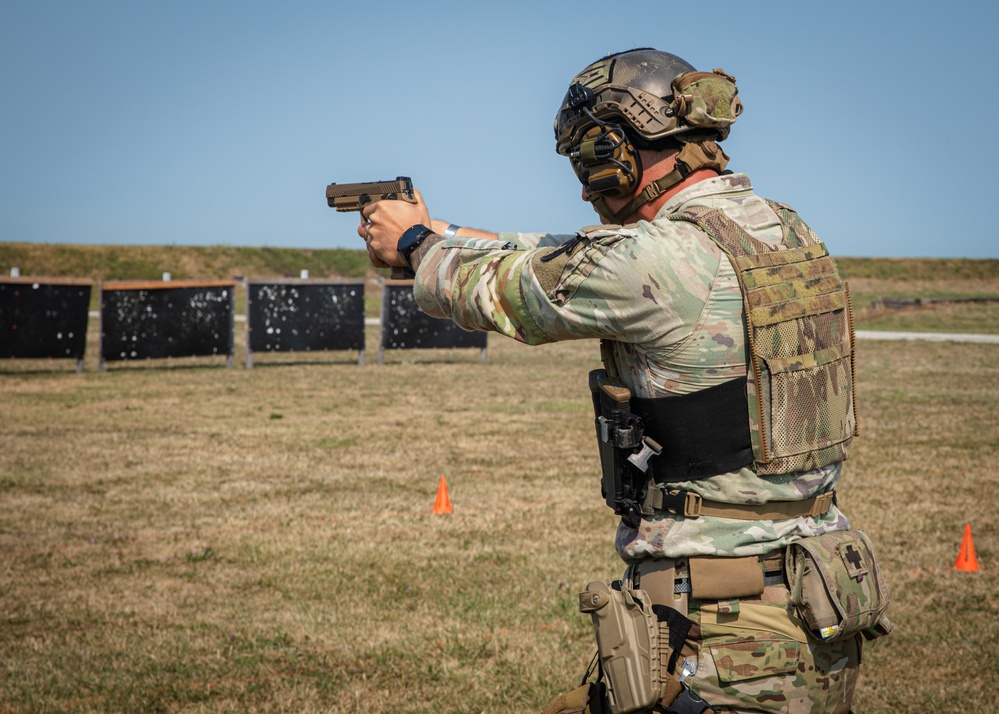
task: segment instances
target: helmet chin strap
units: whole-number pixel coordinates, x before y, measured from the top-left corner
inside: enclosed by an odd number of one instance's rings
[[[604,197],[598,195],[590,200],[598,214],[615,224],[621,224],[645,204],[652,201],[672,187],[681,182],[693,172],[702,169],[711,169],[722,172],[730,159],[714,141],[702,142],[686,142],[676,157],[674,170],[662,177],[650,183],[619,211],[615,213],[606,204]]]

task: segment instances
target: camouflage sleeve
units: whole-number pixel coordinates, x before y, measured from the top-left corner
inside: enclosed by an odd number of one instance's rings
[[[651,291],[634,257],[636,230],[627,228],[583,232],[558,246],[522,250],[512,241],[456,238],[435,244],[420,262],[413,291],[419,307],[432,316],[449,318],[465,329],[492,330],[531,345],[559,340],[585,338],[608,338],[626,342],[648,342],[670,322],[668,307],[655,300],[641,299]]]
[[[532,249],[542,247],[552,247],[557,246],[575,237],[574,235],[551,234],[542,232],[530,233],[508,232],[501,232],[497,234],[500,241],[505,242],[512,243],[521,249]]]

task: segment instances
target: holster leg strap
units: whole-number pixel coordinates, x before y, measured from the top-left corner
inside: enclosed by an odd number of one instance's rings
[[[686,685],[678,683],[681,688],[681,690],[673,700],[666,708],[667,714],[701,714],[706,711],[713,711],[708,703],[696,695]]]
[[[587,683],[571,692],[561,694],[547,706],[542,714],[604,714],[602,685],[595,683]]]

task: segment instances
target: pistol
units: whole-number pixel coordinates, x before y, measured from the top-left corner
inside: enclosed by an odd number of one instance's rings
[[[626,524],[633,528],[638,528],[642,517],[641,509],[646,493],[647,479],[644,464],[634,458],[639,457],[647,461],[649,456],[638,450],[643,449],[644,426],[641,418],[632,413],[630,406],[631,393],[629,389],[612,381],[603,369],[589,372],[589,382],[595,413],[595,421],[602,472],[601,491],[605,501]]]
[[[413,204],[417,203],[412,182],[409,177],[400,176],[393,181],[383,181],[352,183],[332,183],[327,185],[326,192],[328,206],[342,212],[360,211],[366,205],[381,200],[403,200]],[[395,279],[406,279],[415,277],[411,270],[400,267],[392,267],[391,277]]]
[[[327,186],[326,191],[328,206],[334,208],[340,212],[359,211],[368,204],[381,200],[404,200],[413,204],[417,203],[411,179],[407,177],[398,177],[393,181],[384,181],[353,183],[332,183]]]

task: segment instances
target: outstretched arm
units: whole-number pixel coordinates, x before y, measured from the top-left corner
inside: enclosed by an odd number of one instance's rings
[[[431,219],[422,195],[419,191],[414,191],[417,200],[416,204],[400,201],[382,201],[373,203],[362,209],[362,219],[357,232],[365,240],[371,262],[377,267],[405,267],[405,262],[396,250],[398,240],[407,229],[418,224],[428,226],[436,235],[426,241],[431,245],[441,240],[451,224],[444,220]],[[461,237],[495,239],[497,234],[482,230],[459,226],[453,235]]]
[[[497,234],[484,230],[460,226],[454,234],[456,237],[463,237],[493,239],[497,239]],[[446,231],[452,224],[446,221],[436,219],[432,219],[431,223],[431,227],[434,232],[439,235],[444,235]]]

